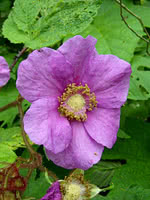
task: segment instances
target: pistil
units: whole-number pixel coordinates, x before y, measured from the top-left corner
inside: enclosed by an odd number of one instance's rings
[[[93,108],[97,106],[97,103],[95,94],[90,92],[90,89],[86,83],[84,86],[80,84],[81,85],[77,85],[74,83],[68,85],[61,97],[58,97],[59,103],[60,101],[60,106],[58,107],[58,111],[64,116],[68,118],[69,120],[73,120],[74,119],[78,121],[84,121],[87,119],[87,115],[86,112],[89,111],[93,110]]]

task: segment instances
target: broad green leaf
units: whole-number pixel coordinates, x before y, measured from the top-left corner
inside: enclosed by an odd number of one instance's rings
[[[3,28],[3,35],[7,38],[13,43],[24,43],[28,47],[35,49],[46,46],[52,46],[55,44],[68,34],[76,34],[80,32],[86,28],[90,24],[97,13],[97,11],[100,6],[100,0],[86,0],[88,1],[80,0],[53,0],[55,1],[47,0],[41,0],[37,1],[33,0],[16,0],[13,8],[8,18],[5,22]]]
[[[46,193],[46,192],[50,186],[50,184],[48,183],[46,178],[44,172],[41,172],[39,177],[37,178],[36,179],[37,175],[36,171],[35,169],[32,173],[31,177],[30,178],[26,189],[25,192],[24,192],[22,197],[25,198],[34,197],[35,199],[39,199],[43,197]],[[22,171],[21,173],[22,175],[26,171],[25,169],[23,173],[23,169],[20,171]]]
[[[0,168],[2,168],[8,165],[7,164],[8,163],[12,163],[16,160],[17,156],[16,155],[11,149],[8,145],[4,144],[0,144]],[[5,162],[6,164],[4,164]]]
[[[118,139],[116,144],[115,145],[112,150],[108,150],[108,149],[105,150],[103,155],[103,159],[121,160],[125,160],[126,164],[123,165],[115,171],[114,176],[112,180],[112,182],[114,185],[114,189],[110,191],[108,196],[113,198],[112,199],[118,198],[119,200],[121,190],[123,195],[123,192],[128,190],[132,185],[136,185],[142,187],[144,188],[142,189],[149,189],[150,187],[150,175],[149,171],[150,167],[150,162],[149,158],[150,152],[150,147],[149,143],[150,139],[150,124],[148,123],[143,122],[139,120],[132,119],[128,119],[126,122],[126,127],[125,131],[131,136],[131,139],[127,140],[122,139]]]
[[[103,1],[103,2],[100,9],[99,8],[99,13],[98,15],[93,22],[97,29],[100,34],[99,38],[100,37],[102,37],[103,43],[103,44],[106,43],[109,48],[106,49],[108,50],[104,52],[108,54],[110,53],[115,55],[125,60],[130,62],[133,56],[134,51],[139,40],[139,38],[134,35],[126,26],[122,20],[120,16],[120,9],[118,4],[111,0],[106,0],[108,1]],[[130,13],[125,13],[125,17],[127,18],[127,22],[132,26],[134,30],[143,35],[144,34],[140,25],[136,20],[136,19],[129,14]],[[105,46],[102,47],[105,49]]]
[[[150,6],[148,7],[144,6],[146,5],[140,6],[138,5],[133,7],[132,5],[131,9],[136,15],[140,17],[143,23],[146,27],[150,27],[150,19],[149,21],[150,17]]]
[[[136,56],[133,58],[132,65],[132,75],[130,81],[130,88],[128,96],[129,99],[138,100],[148,100],[146,99],[150,98],[150,60],[149,56],[145,57],[140,56]]]
[[[104,187],[108,186],[109,185],[114,174],[115,170],[116,169],[120,167],[121,167],[121,163],[119,162],[104,161],[100,161],[97,165],[95,165],[91,168],[90,169],[85,171],[85,178],[91,183],[96,185],[101,188]]]
[[[15,150],[20,147],[26,147],[24,143],[23,139],[21,135],[21,128],[19,127],[13,127],[11,128],[5,128],[7,129],[0,128],[0,146],[1,144],[5,144],[7,145],[13,150]]]

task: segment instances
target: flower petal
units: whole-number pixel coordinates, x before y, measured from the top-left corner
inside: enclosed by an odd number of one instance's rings
[[[62,197],[60,189],[60,185],[58,181],[57,181],[55,182],[54,182],[51,186],[47,191],[47,192],[44,197],[41,198],[41,200],[62,200]]]
[[[66,86],[66,84],[70,83],[72,81],[67,77],[72,77],[73,70],[71,66],[67,61],[66,63],[65,57],[60,53],[52,49],[46,47],[39,50],[36,50],[31,53],[26,60],[22,61],[19,66],[17,83],[17,87],[21,95],[30,102],[32,102],[40,98],[45,98],[50,96],[54,96],[55,97],[60,95]]]
[[[92,91],[96,94],[96,98],[98,101],[98,107],[111,108],[118,108],[124,104],[126,100],[128,92],[129,86],[129,82],[131,71],[131,67],[129,63],[113,55],[96,55],[95,53],[95,56],[90,58],[89,65],[88,64],[83,78],[82,79],[82,84],[83,84],[87,83],[91,90]]]
[[[71,127],[67,119],[61,116],[60,115],[57,110],[58,104],[57,99],[53,98],[48,98],[50,99],[40,99],[32,103],[31,107],[29,109],[26,113],[24,119],[24,127],[26,132],[29,136],[30,139],[35,143],[40,145],[44,145],[47,149],[51,150],[53,153],[57,153],[62,151],[67,148],[71,140],[72,136],[72,132]]]
[[[60,52],[65,56],[66,60],[70,62],[73,67],[74,71],[74,82],[76,83],[80,83],[82,79],[80,78],[83,76],[84,72],[84,66],[86,66],[89,60],[89,57],[95,53],[95,45],[97,41],[96,39],[91,36],[88,36],[85,40],[82,36],[78,35],[70,39],[65,42],[58,50]]]
[[[10,72],[9,67],[5,59],[1,56],[0,57],[0,87],[4,86],[8,81],[10,78]]]
[[[115,142],[117,138],[117,133],[119,128],[120,116],[120,109],[111,109],[97,108],[90,112],[88,112],[88,117],[86,121],[84,122],[84,126],[90,136],[98,143],[109,148],[113,148],[112,147]]]
[[[71,124],[73,132],[72,142],[71,143],[67,149],[66,149],[62,152],[57,154],[53,154],[51,151],[46,150],[47,155],[55,164],[68,169],[79,168],[85,170],[91,167],[100,160],[104,147],[101,145],[97,143],[89,136],[84,128],[82,123],[78,122],[72,122]]]

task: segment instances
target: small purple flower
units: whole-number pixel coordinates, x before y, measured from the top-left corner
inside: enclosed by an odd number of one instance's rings
[[[48,158],[58,165],[70,169],[74,168],[87,169],[100,160],[104,147],[112,148],[117,138],[117,132],[119,127],[120,115],[120,109],[126,100],[128,92],[131,69],[130,64],[113,55],[98,55],[95,48],[96,39],[90,36],[85,39],[78,35],[64,43],[57,51],[49,48],[43,48],[32,52],[27,59],[20,63],[18,72],[17,87],[23,97],[33,104],[26,113],[24,119],[24,123],[25,131],[33,142],[40,145],[44,145]]]
[[[62,196],[60,190],[60,185],[58,181],[56,181],[56,183],[55,181],[47,191],[46,195],[45,196],[40,199],[42,200],[62,200]]]
[[[0,57],[0,87],[4,86],[8,81],[10,78],[10,72],[9,67],[5,59],[1,56]]]

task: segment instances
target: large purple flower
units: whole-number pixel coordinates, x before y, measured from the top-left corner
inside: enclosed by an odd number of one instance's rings
[[[5,59],[1,56],[0,57],[0,87],[4,86],[8,81],[10,77],[10,72],[9,67]]]
[[[129,80],[131,72],[130,64],[113,55],[98,55],[95,48],[96,39],[90,36],[85,39],[78,35],[65,42],[57,51],[49,48],[44,48],[33,51],[25,61],[21,62],[18,72],[17,88],[23,97],[33,104],[26,113],[24,119],[24,124],[25,130],[33,142],[37,144],[42,144],[46,149],[47,156],[56,164],[69,169],[76,168],[87,169],[100,160],[104,147],[111,148],[116,141],[120,118],[120,108],[126,100],[129,86]]]

